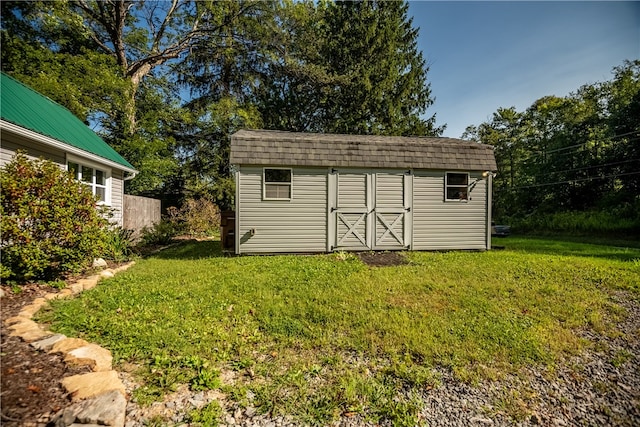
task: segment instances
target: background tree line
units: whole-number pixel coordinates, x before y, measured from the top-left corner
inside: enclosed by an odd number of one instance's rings
[[[445,127],[435,126],[435,114],[426,115],[433,102],[425,59],[417,48],[418,29],[413,27],[406,2],[363,0],[351,2],[311,1],[187,1],[76,0],[72,1],[1,2],[1,69],[62,104],[91,126],[141,172],[134,180],[127,182],[127,193],[157,197],[175,205],[185,198],[209,198],[223,209],[230,208],[234,192],[229,159],[230,135],[242,127],[297,131],[395,135],[441,135]],[[622,229],[638,228],[640,183],[640,64],[636,59],[615,67],[612,81],[585,85],[567,97],[544,96],[522,113],[513,108],[499,108],[488,122],[467,128],[464,137],[495,146],[499,169],[494,188],[494,218],[521,224],[569,212],[603,212],[607,215],[591,217],[592,223],[621,224]],[[588,223],[587,218],[569,214],[574,222]]]
[[[175,0],[162,2],[121,0],[101,1],[80,0],[53,2],[2,2],[2,70],[62,104],[87,123],[141,172],[135,179],[127,183],[129,193],[178,200],[185,197],[208,197],[225,210],[232,202],[233,184],[229,162],[229,136],[241,127],[302,131],[397,135],[440,135],[443,129],[435,127],[435,115],[423,116],[433,102],[427,77],[428,68],[416,45],[418,32],[407,15],[406,2],[358,1],[354,2],[272,1],[241,0],[232,2]]]
[[[540,230],[640,232],[640,60],[625,62],[613,69],[613,78],[609,81],[584,85],[567,97],[546,96],[537,100],[523,112],[513,108],[499,108],[488,122],[467,128],[464,137],[494,146],[499,171],[494,182],[494,218],[519,225],[521,229]]]

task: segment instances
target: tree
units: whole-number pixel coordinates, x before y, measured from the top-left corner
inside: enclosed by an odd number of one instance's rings
[[[394,135],[439,135],[443,129],[435,127],[435,115],[425,119],[421,117],[433,102],[427,78],[428,67],[417,47],[418,30],[412,27],[412,21],[407,16],[408,5],[404,2],[383,2],[363,0],[354,2],[321,3],[285,3],[278,17],[283,33],[279,38],[278,59],[268,65],[268,74],[259,96],[260,110],[267,126],[282,130]]]
[[[192,98],[185,106],[191,117],[181,123],[181,134],[177,135],[179,145],[177,153],[182,167],[181,176],[185,197],[205,197],[215,201],[223,210],[230,209],[235,192],[229,159],[230,138],[233,133],[243,127],[261,127],[260,115],[253,104],[255,87],[259,84],[269,40],[276,25],[273,19],[274,3],[251,1],[237,2],[222,2],[217,6],[223,10],[210,17],[234,16],[233,25],[224,26],[216,24],[202,23],[207,27],[215,26],[218,30],[206,33],[193,47],[189,56],[175,68],[179,81],[189,87]]]
[[[94,51],[96,46],[79,31],[69,31],[59,35],[59,28],[48,24],[37,2],[2,2],[1,60],[2,70],[69,109],[72,113],[88,124],[90,120],[96,120],[112,116],[125,105],[125,95],[129,90],[129,84],[121,75],[115,59],[105,54]],[[58,6],[52,3],[51,7]]]
[[[497,110],[490,121],[468,129],[465,136],[494,146],[498,167],[498,176],[495,181],[494,211],[498,217],[518,217],[572,211],[601,210],[612,212],[616,218],[637,218],[640,208],[640,125],[637,118],[640,114],[640,61],[626,61],[623,65],[615,68],[612,81],[585,85],[566,97],[546,96],[537,100],[523,112],[517,112],[514,108]]]
[[[327,95],[324,118],[329,132],[344,133],[396,135],[438,135],[443,130],[435,128],[435,114],[426,119],[420,118],[432,104],[430,86],[427,81],[428,68],[421,52],[417,50],[418,29],[412,27],[412,19],[407,17],[408,6],[407,2],[363,0],[351,2],[342,1],[331,4],[326,8],[324,33],[326,41],[320,51],[332,74],[348,76],[348,84],[338,86]]]

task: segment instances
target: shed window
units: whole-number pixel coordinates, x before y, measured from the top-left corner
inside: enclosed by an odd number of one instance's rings
[[[469,173],[446,173],[445,182],[445,200],[450,201],[455,201],[468,200],[468,191]]]
[[[108,176],[106,171],[96,168],[91,165],[88,165],[73,161],[67,161],[67,170],[78,180],[90,188],[93,194],[97,196],[100,203],[108,203],[107,180]]]
[[[271,200],[290,200],[292,191],[292,173],[291,169],[269,169],[265,168],[263,179],[264,184],[263,189],[263,198]]]

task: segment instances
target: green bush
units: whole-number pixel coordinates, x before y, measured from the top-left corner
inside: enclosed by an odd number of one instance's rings
[[[134,253],[133,249],[135,245],[133,238],[133,230],[127,230],[120,227],[114,227],[109,229],[105,233],[105,247],[102,255],[104,258],[119,262],[128,261],[132,257]]]
[[[174,237],[177,235],[178,231],[175,224],[171,221],[164,219],[152,227],[144,227],[141,232],[140,246],[159,245],[165,245],[171,243]]]
[[[198,199],[187,199],[183,204],[181,208],[172,207],[168,209],[168,221],[174,224],[177,230],[193,236],[215,235],[219,232],[220,224],[220,210],[213,202],[205,198]]]
[[[108,223],[103,212],[96,208],[96,199],[88,188],[77,181],[53,162],[46,160],[29,160],[23,153],[19,153],[0,170],[0,199],[2,266],[2,275],[7,279],[19,281],[56,279],[67,273],[80,270],[103,252],[105,229]]]
[[[624,208],[614,208],[607,210],[595,211],[575,211],[533,215],[523,218],[511,220],[512,229],[517,233],[556,233],[601,234],[640,235],[640,217],[632,206]]]

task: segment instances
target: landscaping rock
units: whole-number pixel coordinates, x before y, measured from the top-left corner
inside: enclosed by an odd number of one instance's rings
[[[57,414],[52,420],[52,424],[56,427],[63,427],[78,426],[89,427],[93,425],[120,427],[124,426],[125,419],[126,399],[119,391],[114,390],[99,395],[93,398],[82,401],[64,409]]]
[[[39,350],[45,351],[49,351],[53,346],[53,345],[62,340],[68,338],[64,335],[60,334],[57,334],[45,339],[33,342],[29,345]]]
[[[118,377],[118,374],[112,370],[110,371],[89,373],[87,374],[70,376],[62,379],[62,384],[71,395],[73,401],[94,397],[110,391],[117,391],[125,395],[125,391],[124,386]]]
[[[18,315],[6,319],[5,321],[5,325],[12,325],[21,322],[25,320],[30,320],[30,317],[22,316],[23,315]]]
[[[73,294],[77,294],[81,293],[84,289],[84,287],[82,283],[77,282],[70,285],[66,288],[71,290]]]
[[[112,357],[111,352],[95,344],[91,344],[77,348],[68,352],[64,360],[71,363],[79,365],[87,365],[95,372],[107,371],[111,370],[112,362]]]
[[[60,294],[58,293],[48,293],[44,295],[44,298],[49,301],[55,299],[60,298]]]
[[[33,315],[39,311],[43,306],[47,304],[47,300],[44,298],[37,298],[29,305],[25,307],[20,311],[19,315],[21,315],[27,317],[33,317]]]
[[[98,282],[98,281],[97,277],[96,279],[84,279],[78,282],[82,283],[83,287],[83,290],[88,290],[92,289],[96,287]]]
[[[77,338],[66,338],[55,343],[52,347],[50,351],[52,353],[60,352],[61,353],[67,353],[78,348],[83,347],[90,344],[85,340]]]
[[[114,277],[114,275],[113,271],[109,270],[105,270],[100,273],[101,278],[102,277],[105,278],[109,278]]]
[[[47,331],[42,330],[38,324],[33,321],[29,319],[25,319],[21,321],[10,326],[9,325],[9,329],[13,331],[8,335],[12,336],[16,336],[29,343],[35,341],[48,337],[52,335],[52,333]]]
[[[107,264],[105,260],[101,258],[98,258],[93,261],[92,268],[106,268],[107,266]]]
[[[62,298],[73,295],[72,289],[66,288],[64,289],[63,289],[58,293],[56,298]]]
[[[131,262],[122,265],[116,268],[112,269],[113,273],[115,274],[119,272],[127,270],[129,268],[135,264],[135,261],[129,261]]]

